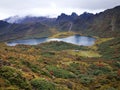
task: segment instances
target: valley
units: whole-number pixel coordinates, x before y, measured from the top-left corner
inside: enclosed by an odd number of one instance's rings
[[[9,18],[5,20],[0,21],[0,90],[120,90],[120,6],[110,9],[106,10],[103,12],[96,14],[86,13],[86,12],[80,15],[73,13],[71,15],[67,15],[63,13],[56,18],[36,17],[26,17],[17,21],[11,22],[12,18]],[[70,43],[63,41],[54,41],[39,43],[36,45],[30,45],[18,44],[14,46],[7,45],[6,42],[10,42],[14,41],[34,39],[43,38],[57,38],[64,39],[70,37],[76,36],[74,35],[78,35],[81,37],[87,37],[95,39],[93,45],[78,45]],[[85,40],[82,41],[85,42]],[[72,39],[67,39],[70,40]]]

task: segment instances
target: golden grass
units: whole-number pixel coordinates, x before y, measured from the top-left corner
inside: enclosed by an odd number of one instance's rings
[[[56,34],[55,33],[52,37],[51,35],[51,38],[63,38],[77,34],[74,32],[60,32]]]
[[[94,45],[89,47],[91,50],[97,51],[98,49],[98,45],[104,42],[114,39],[115,38],[100,38],[96,37],[97,40],[96,40]]]
[[[96,51],[91,51],[93,50],[85,51],[81,50],[79,51],[68,51],[73,55],[77,55],[78,56],[91,58],[94,57],[101,57],[101,55]]]

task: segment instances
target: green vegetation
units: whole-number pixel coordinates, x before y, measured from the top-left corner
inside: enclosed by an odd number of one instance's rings
[[[62,78],[75,78],[75,75],[72,73],[66,70],[53,66],[47,66],[48,71],[52,74],[50,75],[54,75],[55,77]]]
[[[112,60],[116,59],[114,60],[120,60],[120,38],[116,38],[102,43],[99,45],[99,50],[102,55],[105,59],[114,59]]]
[[[8,66],[3,66],[5,67],[1,67],[0,70],[0,76],[9,81],[10,84],[15,85],[23,89],[27,89],[25,90],[30,89],[30,86],[27,81],[23,76],[22,78],[22,73],[16,69]]]
[[[44,43],[36,46],[22,45],[18,45],[13,47],[0,43],[1,48],[0,49],[0,89],[3,90],[7,89],[16,90],[22,89],[25,90],[31,90],[29,89],[36,90],[83,90],[81,89],[88,90],[119,90],[120,88],[119,83],[120,85],[120,72],[119,49],[120,47],[119,38],[97,38],[97,39],[96,43],[92,46],[87,47],[75,45],[63,42],[58,42],[56,41]]]
[[[54,41],[40,44],[35,46],[30,45],[19,45],[12,47],[13,46],[8,46],[4,43],[0,43],[0,90],[120,90],[120,6],[111,9],[105,10],[106,11],[94,15],[89,13],[85,13],[79,16],[74,15],[69,15],[61,14],[57,19],[53,18],[54,19],[47,18],[44,20],[38,20],[41,18],[37,17],[32,19],[27,19],[27,23],[17,24],[11,24],[4,21],[0,21],[0,41],[3,42],[10,40],[33,38],[47,37],[54,38],[62,38],[77,34],[95,37],[97,42],[92,46],[82,46],[74,45],[69,43],[61,42]]]
[[[32,87],[38,90],[56,90],[56,88],[54,84],[53,83],[40,78],[36,78],[38,79],[34,79],[31,81],[31,85],[34,86]]]
[[[40,44],[42,45],[36,46],[34,47],[37,48],[41,48],[43,50],[52,51],[50,50],[55,51],[68,50],[79,50],[84,49],[82,50],[87,49],[87,47],[81,46],[81,47],[77,45],[72,44],[61,41],[60,42],[56,41],[52,41],[50,42]]]
[[[55,34],[50,38],[63,38],[77,34],[76,33],[71,31],[69,32],[60,32],[56,34]]]
[[[72,54],[75,55],[83,57],[90,57],[88,58],[97,57],[101,57],[101,56],[98,52],[91,50],[86,51],[88,50],[81,50],[76,52],[75,51],[71,51]]]
[[[91,84],[94,80],[93,78],[87,75],[81,75],[80,78],[80,82],[85,85],[87,85]]]

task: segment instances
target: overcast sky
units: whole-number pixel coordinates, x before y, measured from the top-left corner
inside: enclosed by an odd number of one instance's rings
[[[22,16],[27,15],[44,16],[56,17],[56,16],[61,14],[62,13],[71,14],[72,12],[76,12],[77,14],[81,14],[86,11],[89,12],[93,13],[97,13],[106,9],[115,7],[116,6],[120,5],[120,0],[0,0],[0,19],[2,19],[12,16],[18,15]]]

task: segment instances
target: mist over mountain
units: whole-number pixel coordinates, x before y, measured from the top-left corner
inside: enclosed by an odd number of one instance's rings
[[[22,17],[18,16],[12,16],[14,17],[10,17],[6,19],[3,20],[9,23],[15,23],[19,24],[32,23],[40,22],[41,23],[49,24],[53,23],[56,19],[57,18],[52,18],[40,16],[41,17],[31,16],[26,16]]]
[[[21,17],[17,15],[15,16],[13,16],[5,19],[3,20],[9,23],[19,23],[26,17]]]
[[[120,35],[120,15],[120,6],[117,6],[117,7],[110,9],[106,10],[103,12],[96,14],[88,13],[86,12],[80,15],[77,15],[77,14],[73,12],[71,15],[67,15],[64,13],[63,13],[59,16],[57,18],[41,17],[28,16],[22,17],[17,16],[13,17],[10,17],[4,20],[5,21],[0,21],[0,35],[1,39],[0,41],[8,40],[12,39],[28,37],[26,38],[35,38],[35,36],[40,37],[47,37],[53,34],[53,33],[52,29],[56,29],[54,30],[62,32],[65,31],[69,31],[78,32],[82,34],[102,37],[116,37]]]

